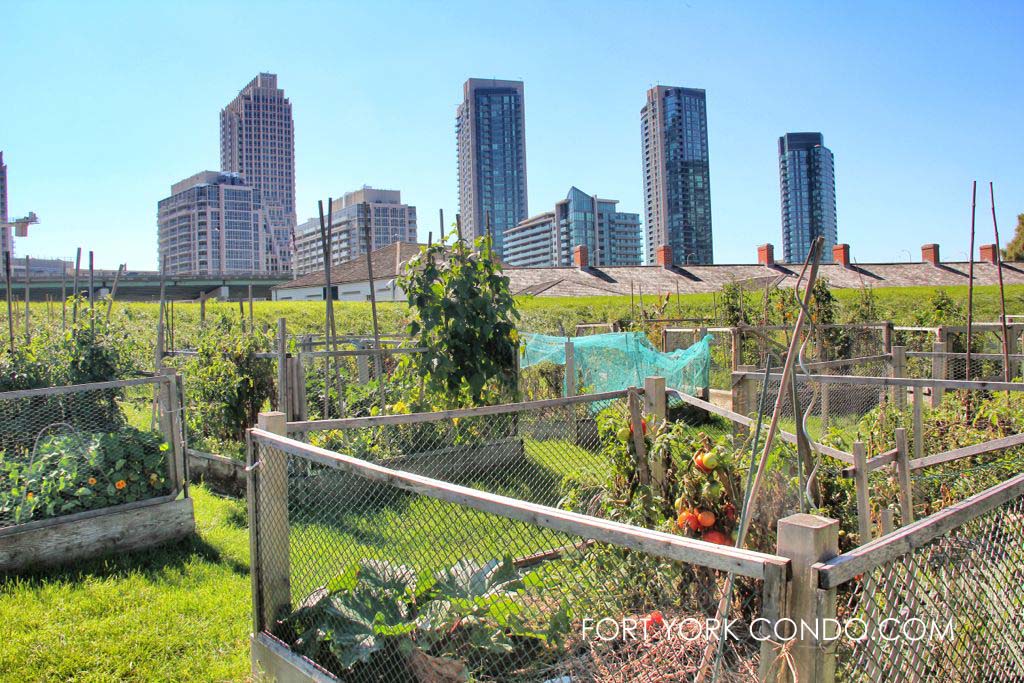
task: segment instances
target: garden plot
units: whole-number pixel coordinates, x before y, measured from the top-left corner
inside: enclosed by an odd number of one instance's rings
[[[178,500],[184,478],[178,387],[175,375],[0,393],[0,497],[0,570],[65,562],[112,550],[142,547],[188,534],[192,528],[191,504],[187,499]]]

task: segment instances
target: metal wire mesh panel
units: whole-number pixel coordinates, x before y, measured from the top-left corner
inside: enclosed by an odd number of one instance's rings
[[[762,580],[738,576],[730,604],[730,629],[719,656],[707,620],[715,618],[727,577],[722,571],[671,559],[673,544],[699,543],[669,536],[664,544],[639,541],[654,532],[613,525],[628,530],[617,543],[597,541],[592,533],[565,531],[567,512],[510,499],[472,499],[459,488],[436,480],[403,481],[370,464],[338,466],[312,448],[290,440],[272,440],[254,433],[254,456],[258,461],[254,519],[257,625],[342,681],[691,681],[702,666],[710,676],[717,664],[719,681],[757,680],[761,644],[753,621],[776,608],[762,606]]]
[[[314,445],[382,464],[390,468],[468,485],[538,503],[556,505],[562,495],[562,483],[566,478],[595,487],[601,482],[610,463],[602,451],[597,428],[597,414],[602,410],[627,415],[628,411],[623,397],[600,401],[530,408],[492,415],[454,417],[428,416],[417,422],[334,429],[319,428],[315,422],[302,425],[303,431],[292,433]]]
[[[171,378],[155,378],[143,380],[0,393],[0,528],[133,502],[168,494],[175,490],[169,428],[178,424],[177,416],[165,415],[162,406],[168,404],[156,400],[159,391],[167,391]]]
[[[857,625],[837,641],[837,681],[939,681],[951,683],[963,681],[1018,682],[1024,670],[1024,514],[1024,479],[1017,477],[1015,497],[981,515],[956,525],[911,551],[887,560],[840,588],[840,621]]]

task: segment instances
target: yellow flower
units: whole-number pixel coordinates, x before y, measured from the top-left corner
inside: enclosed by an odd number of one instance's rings
[[[28,494],[27,492],[26,499],[28,500],[32,500],[34,497],[34,493],[30,492]]]
[[[125,488],[127,484],[127,483],[124,479],[117,481],[115,484],[115,488],[119,490],[121,490]]]
[[[94,485],[98,482],[97,481],[95,477],[89,477],[87,481],[87,482],[90,486]]]
[[[404,401],[398,400],[392,407],[393,413],[398,414],[405,414],[409,412],[408,405]]]

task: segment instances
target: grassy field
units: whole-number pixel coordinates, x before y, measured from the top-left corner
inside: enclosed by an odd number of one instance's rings
[[[215,497],[201,487],[193,487],[198,534],[183,542],[127,556],[116,556],[80,564],[72,569],[19,577],[0,577],[0,681],[14,683],[30,681],[120,682],[183,681],[241,681],[248,676],[248,633],[251,629],[248,545],[244,502]]]

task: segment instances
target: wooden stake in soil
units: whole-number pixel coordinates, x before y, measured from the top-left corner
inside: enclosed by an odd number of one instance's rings
[[[79,247],[76,252],[75,268],[73,282],[73,292],[72,323],[76,325],[78,317],[78,313],[79,277],[81,265],[81,248]]]
[[[109,323],[113,304],[116,298],[118,286],[120,278],[126,267],[126,264],[120,264],[116,273],[108,303],[106,315],[106,322]]]
[[[67,271],[66,266],[62,267],[61,290],[62,314],[62,333],[66,332],[67,324],[67,295],[66,291]]]
[[[443,244],[445,241],[445,236],[444,215],[443,208],[439,208],[439,213],[440,237],[440,242]]]
[[[12,292],[12,276],[11,255],[11,251],[4,251],[5,284],[9,339],[9,349],[12,354],[15,349]]]
[[[999,235],[994,202],[994,191],[993,184],[990,180],[990,194],[991,208],[994,232],[995,250],[995,263],[998,275],[1000,306],[1000,319],[1002,335],[1002,348],[1004,367],[1004,382],[1011,382],[1011,376],[1009,358],[1009,339],[1006,318],[1004,286],[1002,268],[1002,260]],[[1010,396],[1009,390],[1007,396],[1008,400]]]
[[[966,355],[965,380],[970,382],[971,370],[972,332],[973,315],[974,255],[975,229],[976,203],[976,180],[972,186],[972,211],[970,232],[969,267],[967,326]],[[967,417],[970,418],[970,393],[966,395],[967,401]]]
[[[30,274],[30,257],[26,255],[25,260],[24,300],[25,304],[25,341],[27,346],[31,342],[30,319],[30,301],[31,297],[30,290],[30,285],[31,281]]]
[[[367,254],[367,272],[369,284],[374,341],[376,349],[375,364],[380,392],[381,406],[381,415],[386,414],[385,380],[383,372],[383,353],[380,340],[372,259],[372,232],[368,222],[366,226]]]
[[[88,299],[89,303],[90,321],[90,326],[94,331],[95,325],[95,316],[94,273],[94,251],[89,251],[89,295]]]

